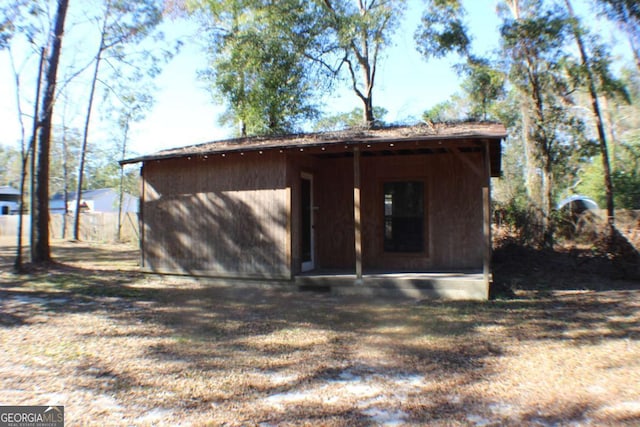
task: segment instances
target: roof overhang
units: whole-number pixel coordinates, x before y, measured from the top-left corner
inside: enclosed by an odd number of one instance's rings
[[[444,152],[454,149],[464,152],[483,152],[489,150],[492,177],[501,176],[501,142],[506,136],[506,130],[502,124],[492,123],[465,123],[463,124],[450,124],[426,125],[378,129],[291,135],[272,137],[253,137],[225,140],[161,151],[154,154],[127,159],[119,163],[123,165],[135,163],[201,156],[224,155],[238,153],[277,151],[289,153],[303,153],[323,157],[334,157],[351,156],[356,148],[365,156],[416,154],[431,154]]]

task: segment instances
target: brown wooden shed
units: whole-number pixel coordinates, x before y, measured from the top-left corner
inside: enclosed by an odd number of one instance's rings
[[[142,188],[140,210],[142,268],[150,272],[233,278],[286,281],[294,286],[326,286],[339,293],[400,293],[417,296],[488,299],[490,280],[490,177],[500,176],[501,140],[507,135],[503,125],[492,123],[463,123],[267,137],[233,139],[162,151],[156,154],[125,160],[123,164],[141,162]]]

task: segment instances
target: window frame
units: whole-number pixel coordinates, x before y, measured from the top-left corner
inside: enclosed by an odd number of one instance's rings
[[[379,210],[381,214],[379,235],[381,240],[380,245],[381,253],[387,256],[412,257],[428,257],[430,252],[429,229],[429,222],[428,218],[429,214],[429,204],[428,193],[429,195],[427,180],[423,177],[395,177],[391,178],[380,178],[378,203],[380,203]],[[421,183],[423,192],[422,209],[422,250],[416,251],[396,251],[387,249],[386,240],[386,224],[387,216],[385,210],[385,185],[396,183],[409,183],[411,182],[417,182]]]

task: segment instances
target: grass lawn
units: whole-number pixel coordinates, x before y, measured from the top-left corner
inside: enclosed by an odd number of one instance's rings
[[[537,273],[536,280],[546,280],[541,291],[516,289],[516,297],[482,303],[351,298],[253,286],[227,286],[142,275],[136,271],[137,252],[129,246],[76,244],[56,242],[53,253],[62,264],[51,270],[21,275],[10,273],[10,249],[0,247],[0,405],[64,405],[66,425],[224,425],[228,426],[511,425],[640,425],[640,291],[637,284],[593,277],[598,286],[582,286],[578,275],[572,287],[567,276]],[[562,291],[555,291],[554,280],[563,280]],[[513,282],[532,276],[525,270]]]

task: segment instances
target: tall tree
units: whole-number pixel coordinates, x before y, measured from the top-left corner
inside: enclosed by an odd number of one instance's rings
[[[607,142],[604,125],[604,120],[599,100],[599,95],[597,81],[597,72],[606,80],[610,80],[607,63],[602,66],[597,67],[588,52],[583,36],[583,31],[576,17],[570,0],[565,0],[565,4],[568,12],[572,19],[572,29],[577,44],[581,62],[586,78],[586,83],[588,90],[597,131],[600,153],[602,161],[604,185],[606,197],[606,203],[608,223],[608,230],[610,239],[614,237],[615,219],[613,184]]]
[[[621,77],[630,99],[628,99],[606,95],[600,99],[608,100],[610,116],[607,124],[610,128],[615,127],[616,140],[615,145],[609,140],[609,146],[612,164],[615,157],[616,166],[611,172],[614,191],[614,204],[617,209],[640,209],[640,203],[640,75],[634,70],[623,70]],[[600,156],[595,156],[591,162],[585,164],[580,172],[576,186],[578,191],[593,198],[602,206],[606,206],[606,191],[604,187],[604,175],[602,162]],[[603,109],[608,108],[603,104]],[[602,88],[601,92],[606,93]]]
[[[139,43],[152,33],[162,20],[162,11],[161,4],[155,0],[138,0],[134,1],[114,0],[106,0],[104,11],[99,18],[100,22],[99,44],[94,59],[94,67],[90,85],[88,105],[86,113],[77,180],[76,202],[74,216],[73,240],[79,240],[80,222],[81,214],[80,210],[81,198],[84,180],[84,171],[91,120],[100,67],[108,52],[113,51],[112,59],[117,59],[123,61],[131,59],[125,59],[124,45]]]
[[[120,98],[121,104],[116,110],[118,115],[118,126],[122,139],[120,160],[124,160],[128,153],[128,148],[130,124],[141,120],[145,117],[145,113],[150,109],[153,103],[153,99],[146,88],[142,87],[137,89],[130,90]],[[123,205],[125,193],[125,181],[126,175],[124,165],[120,165],[118,213],[117,232],[117,241],[121,240]]]
[[[45,53],[46,35],[51,30],[42,28],[43,16],[47,15],[44,5],[37,1],[19,0],[10,5],[0,7],[0,50],[7,49],[14,78],[17,115],[20,131],[20,177],[19,182],[20,194],[19,207],[21,214],[18,219],[17,246],[14,268],[19,272],[22,268],[22,238],[24,203],[26,188],[27,166],[30,158],[31,194],[32,196],[30,206],[33,206],[34,149],[39,128],[39,117],[40,87]],[[31,136],[27,137],[25,120],[24,95],[22,88],[25,71],[30,71],[29,66],[34,56],[39,57],[38,66],[36,73],[36,92],[35,99],[31,102],[34,112],[32,118]],[[21,64],[17,66],[14,51],[22,53]],[[33,215],[32,217],[31,236],[33,236]],[[33,250],[33,238],[31,237],[31,247]]]
[[[314,117],[317,113],[317,93],[345,73],[355,94],[362,101],[363,123],[372,127],[376,121],[373,99],[373,92],[379,60],[397,28],[407,0],[317,0],[313,1],[287,0],[268,2],[261,0],[196,0],[191,3],[191,12],[199,14],[212,36],[208,47],[212,58],[210,70],[202,74],[211,81],[216,92],[227,104],[228,108],[223,120],[239,124],[240,134],[287,132],[295,128],[296,123]]]
[[[344,65],[348,71],[353,91],[362,102],[363,112],[363,124],[368,127],[374,126],[376,121],[373,99],[373,93],[379,61],[384,49],[390,45],[392,36],[398,28],[406,6],[406,0],[359,0],[355,2],[350,0],[318,0],[323,4],[326,16],[325,24],[331,36],[325,40],[334,40],[328,43],[326,51],[335,55],[342,51],[338,66],[333,69],[337,73]]]
[[[35,205],[31,208],[35,223],[34,238],[34,247],[32,251],[32,263],[45,263],[51,260],[49,236],[49,173],[50,145],[52,126],[53,111],[55,100],[58,67],[62,46],[64,29],[69,0],[58,0],[50,44],[50,52],[46,66],[44,94],[42,101],[41,116],[41,130],[39,136],[38,144],[35,198]]]
[[[23,267],[22,248],[23,221],[25,188],[27,173],[27,167],[28,159],[34,157],[34,148],[39,126],[38,120],[39,114],[39,106],[38,101],[40,97],[43,67],[45,54],[45,49],[41,48],[37,77],[33,119],[32,134],[28,145],[25,144],[25,131],[22,116],[20,94],[20,79],[12,60],[12,66],[14,70],[16,93],[18,112],[21,129],[21,161],[20,184],[19,214],[18,223],[16,257],[14,263],[14,267],[16,271],[21,271]]]
[[[462,0],[428,0],[426,5],[421,24],[415,35],[418,50],[426,60],[445,57],[450,54],[454,53],[466,59],[466,63],[455,66],[457,72],[465,77],[463,83],[464,97],[455,96],[450,100],[435,106],[423,115],[424,119],[430,121],[439,121],[458,118],[461,114],[451,112],[452,107],[461,101],[468,105],[467,118],[477,119],[487,119],[490,104],[498,98],[504,91],[504,75],[491,65],[489,60],[471,55],[471,39],[465,20],[466,14]]]
[[[576,123],[568,114],[566,106],[570,99],[570,94],[573,89],[571,82],[567,80],[565,43],[569,27],[569,22],[566,16],[555,10],[544,10],[542,2],[534,0],[526,2],[527,9],[525,14],[516,0],[511,0],[508,5],[512,8],[513,18],[506,18],[501,28],[502,47],[508,60],[510,81],[521,94],[522,110],[527,154],[533,157],[529,165],[538,164],[541,181],[540,201],[533,200],[534,204],[540,207],[540,243],[546,246],[551,246],[553,242],[553,229],[552,224],[554,168],[567,145],[562,145],[562,138],[576,128]]]
[[[204,0],[191,6],[190,12],[198,15],[209,36],[208,47],[210,67],[200,75],[211,84],[212,92],[228,107],[221,119],[221,123],[236,125],[240,135],[271,134],[285,133],[297,130],[299,124],[317,115],[315,73],[307,54],[316,32],[314,25],[313,4],[303,0],[284,0],[276,2],[266,2],[258,0],[230,0],[216,1]]]
[[[72,127],[67,124],[68,119],[65,114],[61,114],[61,121],[60,126],[56,128],[56,136],[54,145],[52,146],[51,161],[50,191],[54,194],[62,193],[63,204],[65,211],[62,220],[62,229],[61,236],[66,237],[70,228],[67,214],[71,197],[71,193],[75,188],[77,184],[76,174],[77,170],[77,163],[79,159],[79,148],[81,144],[82,134],[80,130]],[[65,107],[68,105],[65,99]]]

